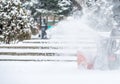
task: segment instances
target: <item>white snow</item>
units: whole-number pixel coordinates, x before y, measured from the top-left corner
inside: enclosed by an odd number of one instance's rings
[[[65,56],[52,56],[48,57],[42,56],[12,56],[2,55],[4,56],[0,56],[0,59],[24,60],[24,59],[29,60],[37,60],[35,61],[25,61],[27,62],[21,61],[0,61],[0,84],[120,84],[120,69],[108,71],[110,70],[103,71],[99,70],[86,70],[78,69],[77,62],[69,62],[61,61],[56,62],[46,61],[38,61],[41,60],[72,60],[77,60],[77,58],[72,56],[73,57]],[[50,41],[47,40],[45,41],[40,41],[44,43],[45,42],[48,44],[27,43],[14,44],[6,45],[0,45],[0,47],[4,46],[5,47],[20,47],[18,46],[24,47],[31,46],[35,47],[44,46],[64,46],[67,44],[63,42],[63,44],[54,44],[54,45],[52,44],[59,41],[54,39]],[[7,52],[7,51],[11,52],[15,51],[16,52],[38,52],[43,52],[43,50],[38,51],[40,50],[24,49],[13,49],[15,48],[9,49],[2,48],[1,47],[0,52]],[[51,49],[47,50],[44,50],[44,52],[63,52],[62,50],[58,50]],[[23,42],[41,42],[39,41],[40,40],[35,40],[27,41],[27,40]],[[68,42],[70,40],[63,40]],[[61,40],[60,40],[61,42],[63,41]],[[49,43],[50,42],[50,45]],[[51,43],[52,42],[54,43]]]
[[[76,56],[14,56],[2,55],[1,57],[0,55],[0,60],[24,60],[22,61],[26,60],[30,61],[28,60],[38,61],[51,60],[60,60],[58,61],[67,60],[72,60],[76,61],[77,60]]]
[[[0,62],[0,84],[120,84],[120,70],[112,71],[107,71],[89,70],[79,70],[76,65],[78,65],[74,62]]]
[[[17,56],[5,55],[1,55],[0,58],[0,84],[120,84],[120,69],[114,70],[103,70],[105,71],[99,70],[87,70],[79,69],[76,61],[72,62],[58,61],[54,62],[48,61],[38,61],[41,60],[72,60],[77,60],[77,57],[73,56],[27,56]],[[95,54],[90,50],[94,49],[92,50],[96,49],[96,45],[94,39],[97,38],[98,38],[98,34],[92,30],[85,24],[81,23],[80,25],[80,22],[76,20],[69,21],[65,20],[67,21],[64,21],[59,24],[55,27],[59,28],[57,32],[57,30],[55,30],[55,33],[52,32],[51,34],[53,34],[53,40],[47,41],[49,40],[44,41],[40,40],[24,41],[24,43],[16,44],[4,45],[0,45],[0,47],[10,47],[8,48],[0,48],[0,52],[9,52],[24,53],[28,52],[37,53],[41,53],[56,52],[56,53],[60,52],[64,53],[67,52],[72,53],[76,53],[76,51],[74,48],[65,50],[66,49],[60,50],[62,49],[27,49],[23,48],[23,49],[16,47],[42,47],[40,46],[47,47],[51,47],[49,46],[56,47],[62,47],[73,45],[70,47],[77,47],[75,46],[82,47],[81,49],[84,49],[86,46],[89,51],[91,51],[86,55],[91,56],[91,54]],[[37,60],[35,61],[10,61],[11,60]],[[62,37],[57,40],[55,39],[58,38],[60,34],[63,34],[64,38]],[[110,33],[106,34],[106,35],[102,33],[102,35],[104,35],[107,37],[109,34]],[[77,42],[81,42],[81,44],[76,44]],[[37,43],[33,43],[36,42],[40,42],[43,44]],[[56,44],[55,43],[55,42],[61,42]],[[70,40],[70,44],[65,42],[69,42]],[[47,10],[43,10],[45,13],[46,11]],[[103,61],[104,60],[100,61],[102,63]],[[49,33],[51,32],[49,31],[48,31]],[[40,11],[41,11],[41,10],[37,10]],[[43,43],[46,42],[45,44]],[[60,43],[63,42],[62,44]],[[62,0],[64,1],[66,0]],[[27,43],[28,41],[28,45]],[[5,60],[6,58],[6,62]]]
[[[72,60],[77,60],[77,58],[73,56],[72,57],[66,56],[52,56],[48,57],[42,56],[12,56],[2,55],[4,56],[0,56],[0,59],[24,60],[24,59],[29,60],[37,60],[35,61],[25,61],[27,62],[21,61],[0,61],[0,84],[120,84],[120,71],[119,69],[115,70],[104,70],[106,71],[98,70],[83,70],[78,68],[77,63],[78,62],[70,62],[60,61],[56,62],[46,61],[38,61],[41,60]],[[54,40],[45,40],[41,41],[37,40],[25,41],[23,42],[46,42],[46,44],[28,43],[13,44],[7,45],[0,45],[0,47],[4,46],[5,47],[19,47],[19,46],[23,47],[34,46],[32,47],[49,46],[64,46],[67,44],[62,41],[68,42],[70,40],[60,40],[60,42],[63,42],[63,44],[56,44],[54,43],[59,41],[58,40],[52,39]],[[5,52],[9,51],[10,52],[14,52],[12,51],[24,53],[25,52],[43,52],[43,50],[21,49],[13,49],[15,48],[9,49],[2,48],[1,47],[0,52]],[[66,52],[61,50],[47,49],[49,50],[44,50],[44,52]],[[83,41],[83,39],[78,41]],[[70,51],[70,53],[72,52],[74,51]],[[90,40],[87,41],[90,42]],[[85,46],[87,45],[82,45]],[[86,44],[85,42],[84,44]]]

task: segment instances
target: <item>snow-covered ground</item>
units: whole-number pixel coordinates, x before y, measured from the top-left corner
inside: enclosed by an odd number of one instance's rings
[[[7,55],[1,55],[0,58],[1,59],[0,64],[0,84],[120,84],[120,71],[119,69],[115,70],[110,70],[112,71],[107,70],[101,71],[103,70],[86,70],[78,69],[77,63],[75,60],[77,60],[77,57],[73,56],[52,56],[48,57],[40,56],[28,56],[30,55],[24,56],[18,56],[17,58],[17,55],[11,56],[11,54]],[[76,44],[71,42],[71,44],[65,43],[64,42],[66,40],[54,40],[56,39],[50,40],[44,40],[42,43],[42,40],[32,40],[26,41],[26,43],[15,44],[7,45],[1,45],[0,51],[1,53],[8,52],[8,53],[12,52],[21,53],[28,52],[41,53],[46,52],[44,53],[51,52],[62,52],[64,53],[69,50],[69,53],[72,53],[75,47],[79,45],[81,47],[86,47],[90,50],[95,48],[97,47],[93,46],[95,43],[91,38],[87,39],[81,35],[79,41],[77,40],[80,44]],[[72,43],[73,48],[72,52],[69,48],[67,50],[55,49],[40,49],[40,47],[63,47],[71,45]],[[41,60],[48,60],[46,59],[53,60],[73,60],[75,61],[70,62],[72,61],[38,61]],[[25,60],[35,60],[33,61],[23,61]],[[30,46],[30,50],[29,48]]]
[[[12,61],[27,61],[25,60],[30,61],[72,61],[76,62],[77,58],[76,56],[19,56],[15,55],[17,56],[13,55],[15,56],[6,55],[2,55],[1,57],[0,55],[0,61],[9,61],[7,60]]]
[[[77,57],[75,56],[50,56],[46,57],[42,56],[29,56],[29,54],[26,56],[16,56],[18,55],[11,56],[10,52],[17,53],[29,53],[27,52],[34,53],[41,53],[56,52],[61,52],[66,53],[64,52],[70,51],[67,53],[75,53],[77,52],[73,50],[77,47],[83,47],[83,49],[89,50],[96,49],[95,42],[90,37],[88,40],[87,36],[89,37],[89,35],[87,35],[85,38],[84,35],[81,35],[79,40],[77,40],[78,44],[74,43],[74,41],[68,39],[68,40],[63,39],[59,40],[60,39],[54,40],[56,39],[50,40],[35,40],[24,41],[24,43],[7,45],[1,45],[0,52],[2,53],[6,52],[10,55],[1,55],[0,58],[1,59],[0,64],[0,84],[120,84],[120,69],[114,70],[103,70],[105,71],[99,70],[86,70],[78,69],[77,62]],[[71,44],[73,49],[68,48],[66,49],[42,49],[39,47],[63,47],[67,46],[66,47],[70,46]],[[71,62],[72,61],[38,61],[41,60],[49,60],[75,60]],[[66,43],[66,41],[70,41],[72,43]],[[30,61],[23,61],[25,60],[32,60]]]
[[[96,55],[94,51],[95,50],[96,52],[97,45],[96,41],[94,41],[98,34],[94,33],[94,31],[80,27],[82,28],[80,28],[81,32],[80,32],[76,30],[72,31],[71,30],[75,27],[70,25],[72,27],[67,27],[70,29],[70,32],[68,32],[66,37],[63,35],[62,37],[60,33],[60,38],[58,39],[59,35],[55,34],[55,36],[52,36],[57,38],[52,38],[52,40],[45,40],[33,39],[28,41],[24,41],[24,42],[19,44],[3,45],[0,46],[0,60],[1,58],[0,65],[0,84],[120,84],[120,69],[114,70],[103,70],[105,71],[99,70],[88,70],[78,69],[77,62],[77,57],[75,56],[67,56],[63,55],[59,56],[42,56],[34,55],[32,56],[29,54],[34,53],[60,53],[72,53],[77,54],[76,49],[77,51],[76,47],[79,48],[79,46],[81,51],[86,53],[84,54],[90,56]],[[73,60],[75,61],[39,61],[40,60],[49,60]],[[40,47],[48,47],[48,49],[43,49]],[[27,56],[21,55],[25,53],[26,54],[27,53],[28,54]],[[75,26],[77,24],[74,22],[70,22],[71,24],[74,23]],[[69,23],[66,24],[68,25],[62,25],[66,27],[69,25]],[[72,35],[70,34],[74,32],[75,34],[76,35]],[[13,56],[11,56],[11,53],[16,54]],[[100,63],[105,62],[102,60],[100,60]],[[18,56],[17,58],[17,53],[22,56]],[[55,49],[50,49],[50,47],[52,47]],[[61,49],[60,47],[64,48],[65,46],[65,49]],[[30,61],[24,61],[26,60],[32,60]],[[74,37],[78,36],[75,39]],[[80,23],[78,22],[77,22],[78,24]],[[77,25],[80,26],[82,25]],[[5,55],[3,54],[6,53]]]
[[[79,70],[77,67],[77,66],[76,62],[7,62],[1,61],[0,64],[0,84],[120,84],[120,70],[112,71],[108,71],[90,70]]]
[[[1,60],[0,63],[0,84],[120,84],[120,69],[114,70],[103,70],[105,71],[99,70],[86,70],[78,69],[77,62],[75,61],[70,62],[66,61],[25,61],[24,60],[47,60],[47,59],[52,60],[75,60],[77,59],[77,57],[65,56],[52,56],[48,57],[40,56],[17,56],[18,55],[10,56],[11,54],[8,55],[2,55],[1,54],[0,59],[10,59],[8,60]],[[1,45],[0,51],[1,53],[6,52],[14,52],[18,53],[31,52],[36,52],[34,53],[40,52],[38,53],[43,52],[47,53],[48,51],[51,52],[63,52],[63,50],[55,49],[40,49],[40,45],[42,47],[51,47],[49,46],[56,47],[63,47],[71,45],[63,42],[64,40],[62,42],[58,43],[60,41],[54,39],[52,42],[50,39],[50,42],[44,40],[43,42],[40,40],[34,40],[36,39],[30,41],[26,41],[26,43],[22,43],[14,45],[15,44],[7,45]],[[83,47],[85,48],[87,46],[89,50],[93,49],[95,49],[90,47],[92,46],[93,48],[94,42],[95,41],[87,39],[84,36],[84,39],[80,39],[81,44],[79,46]],[[72,46],[74,47],[78,46],[78,45],[79,44]],[[73,50],[71,51],[69,51],[69,53],[73,52]],[[56,43],[55,45],[56,41],[58,41],[57,44]],[[84,44],[84,45],[82,44],[83,42]],[[12,61],[9,60],[12,59]],[[31,49],[28,48],[30,47]],[[19,61],[15,61],[18,60],[19,60]],[[24,61],[21,61],[20,60],[22,60]],[[83,38],[82,36],[81,38]],[[86,40],[84,40],[85,38]],[[92,41],[92,45],[91,42]],[[71,44],[73,45],[73,43]],[[33,46],[33,50],[32,48]],[[35,47],[37,48],[34,48]],[[64,51],[65,53],[65,50]]]

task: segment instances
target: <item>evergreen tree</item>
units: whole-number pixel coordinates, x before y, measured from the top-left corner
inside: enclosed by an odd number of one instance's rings
[[[58,15],[62,15],[60,14],[64,15],[67,15],[71,12],[72,8],[72,2],[69,0],[38,0],[32,1],[34,0],[28,0],[30,1],[25,1],[27,2],[22,5],[25,6],[27,9],[31,10],[31,13],[34,17],[35,18],[39,17],[41,14],[46,15],[46,14],[49,15],[47,14]]]
[[[31,20],[30,19],[29,20],[30,16],[29,17],[25,9],[21,6],[21,2],[18,0],[2,0],[0,3],[0,26],[1,32],[2,30],[0,37],[1,35],[1,41],[3,41],[3,42],[8,44],[14,41],[14,42],[19,41],[26,39],[30,39],[31,37],[31,29],[29,29],[33,26],[30,23]]]
[[[59,0],[59,3],[58,4],[60,8],[58,11],[58,14],[67,16],[67,15],[71,14],[70,13],[73,9],[73,4],[71,0]]]

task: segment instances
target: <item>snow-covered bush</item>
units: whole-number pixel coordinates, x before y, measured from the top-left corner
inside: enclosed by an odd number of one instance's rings
[[[29,16],[27,10],[22,7],[20,0],[2,0],[0,3],[0,24],[1,38],[0,42],[2,40],[3,42],[8,44],[12,42],[15,42],[26,39],[30,39],[31,37],[31,27],[33,27],[30,22],[31,22],[30,18],[30,14]]]
[[[31,31],[32,35],[37,35],[38,34],[40,29],[38,24],[36,22],[35,24],[34,22],[33,27],[31,27]]]

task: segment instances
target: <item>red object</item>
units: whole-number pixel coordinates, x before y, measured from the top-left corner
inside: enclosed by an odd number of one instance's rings
[[[93,63],[91,63],[87,65],[87,69],[92,69],[93,67]]]
[[[87,62],[85,56],[84,57],[83,53],[79,52],[77,54],[77,62],[78,66],[81,64],[86,64]]]
[[[92,69],[93,67],[93,63],[88,63],[88,61],[85,56],[82,52],[78,52],[77,55],[77,62],[78,66],[81,65],[85,67],[87,69]]]

